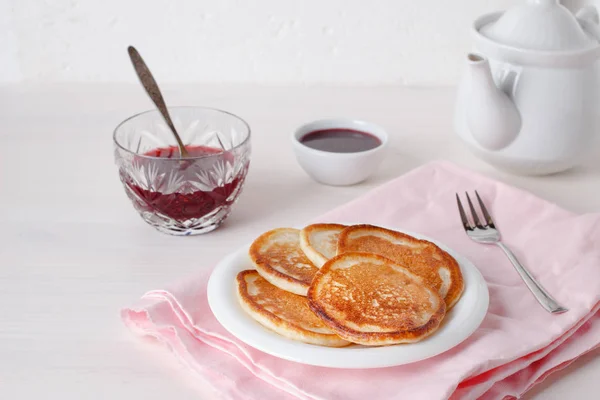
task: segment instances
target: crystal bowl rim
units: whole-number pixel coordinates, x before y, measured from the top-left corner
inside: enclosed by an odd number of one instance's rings
[[[154,113],[160,115],[159,111],[156,109],[150,109],[135,114],[125,119],[116,126],[113,132],[113,142],[119,149],[134,156],[149,159],[165,161],[180,161],[182,158],[166,158],[137,153],[126,148],[117,140],[117,134],[120,128],[126,123],[137,117],[147,114]],[[226,151],[232,151],[247,145],[250,140],[251,134],[251,129],[249,124],[244,119],[237,115],[221,109],[201,106],[169,106],[167,110],[190,109],[212,111],[230,116],[240,121],[245,127],[247,132],[246,136],[242,142]],[[185,157],[186,160],[195,160],[221,156],[224,153],[215,153],[206,155]]]

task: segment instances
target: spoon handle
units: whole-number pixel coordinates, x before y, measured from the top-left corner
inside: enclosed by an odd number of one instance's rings
[[[145,90],[160,112],[165,121],[173,133],[178,145],[180,152],[182,158],[187,157],[188,153],[174,126],[159,87],[149,69],[139,53],[133,46],[128,46],[128,52],[132,63],[140,81]]]

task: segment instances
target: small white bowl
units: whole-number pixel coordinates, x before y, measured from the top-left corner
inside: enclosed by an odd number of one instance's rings
[[[383,159],[388,141],[388,136],[385,130],[379,126],[365,121],[340,119],[327,119],[312,122],[299,127],[292,136],[293,147],[298,162],[301,166],[314,180],[327,185],[340,186],[356,184],[368,178],[377,168]],[[304,145],[300,140],[309,133],[329,129],[349,129],[367,133],[376,137],[382,142],[379,146],[371,150],[349,153],[340,153],[317,150]]]

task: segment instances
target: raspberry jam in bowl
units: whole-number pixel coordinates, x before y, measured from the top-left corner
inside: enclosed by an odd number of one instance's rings
[[[131,117],[120,124],[114,131],[115,158],[120,178],[126,193],[141,216],[146,222],[162,232],[174,235],[193,235],[209,232],[217,228],[228,216],[242,189],[249,165],[251,148],[250,143],[250,129],[247,123],[239,117],[221,110],[197,107],[170,107],[169,111],[175,126],[189,154],[187,158],[181,158],[173,136],[158,111],[148,111]]]

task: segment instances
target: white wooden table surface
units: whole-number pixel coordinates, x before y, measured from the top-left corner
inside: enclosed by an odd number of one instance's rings
[[[453,89],[352,88],[314,87],[295,88],[176,86],[165,89],[166,100],[173,105],[208,105],[235,112],[247,120],[253,129],[253,154],[247,184],[227,223],[212,233],[203,236],[179,238],[161,234],[145,224],[131,206],[122,189],[113,163],[112,130],[121,120],[152,105],[139,87],[127,85],[82,85],[0,87],[0,321],[0,399],[209,399],[218,397],[203,387],[201,380],[187,372],[160,346],[135,339],[119,321],[119,308],[133,303],[141,294],[198,269],[208,268],[230,251],[271,227],[299,224],[429,160],[445,158],[529,190],[568,209],[578,212],[600,211],[600,158],[568,173],[544,178],[515,177],[494,171],[467,152],[452,132]],[[362,118],[381,124],[389,130],[392,150],[377,175],[362,185],[342,188],[328,187],[313,183],[295,162],[288,139],[295,126],[312,119],[337,116]],[[600,354],[597,350],[551,378],[525,396],[530,399],[597,399],[600,392]]]

